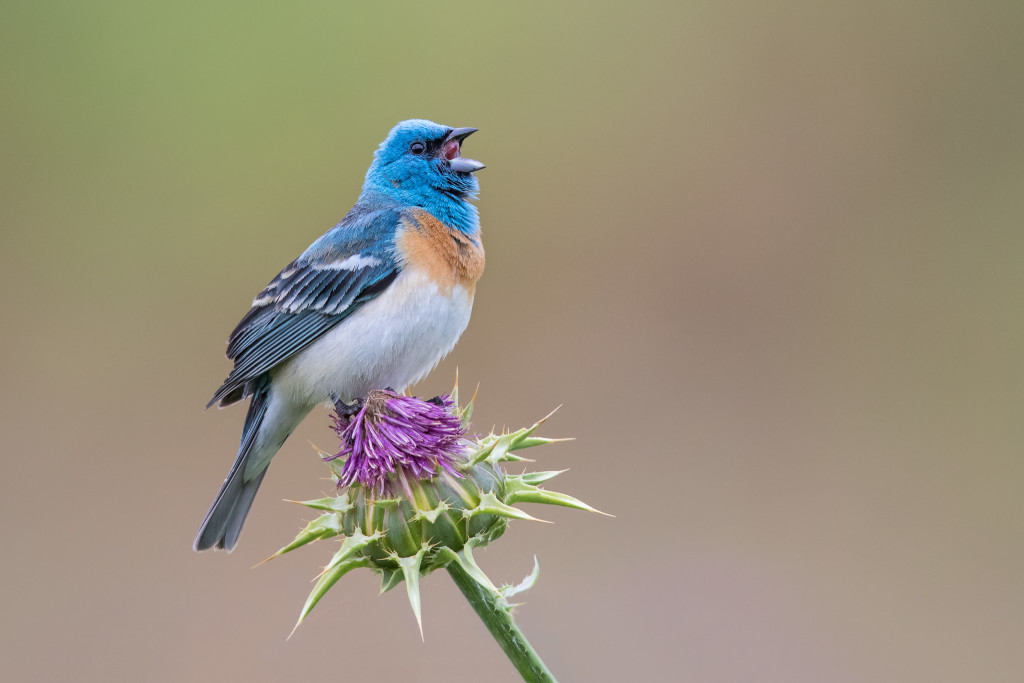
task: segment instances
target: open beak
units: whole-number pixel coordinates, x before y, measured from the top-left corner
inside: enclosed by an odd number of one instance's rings
[[[442,147],[442,155],[449,163],[451,168],[457,172],[470,173],[483,169],[486,165],[476,160],[461,157],[461,145],[463,140],[477,130],[476,128],[464,127],[454,129],[448,134]]]

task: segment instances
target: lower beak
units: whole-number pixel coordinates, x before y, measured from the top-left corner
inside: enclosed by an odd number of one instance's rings
[[[470,173],[483,169],[485,165],[477,160],[460,157],[458,157],[449,162],[450,167],[454,170],[459,172]]]

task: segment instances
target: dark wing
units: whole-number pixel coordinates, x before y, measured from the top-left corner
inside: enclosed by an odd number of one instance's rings
[[[246,385],[307,346],[386,289],[397,276],[399,267],[391,253],[390,242],[360,231],[357,240],[346,236],[353,233],[342,224],[314,243],[306,253],[283,270],[254,300],[253,307],[230,335],[226,356],[235,362],[234,368],[206,407],[219,402],[224,407],[247,396]]]

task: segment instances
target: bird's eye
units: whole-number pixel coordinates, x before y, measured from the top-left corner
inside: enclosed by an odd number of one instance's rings
[[[415,155],[421,155],[426,150],[426,146],[423,142],[417,141],[410,144],[410,152]]]

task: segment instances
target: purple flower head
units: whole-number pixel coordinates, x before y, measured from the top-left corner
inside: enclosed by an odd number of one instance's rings
[[[451,412],[454,407],[451,397],[446,395],[432,402],[417,398],[400,396],[390,391],[376,390],[370,392],[361,409],[350,420],[334,415],[334,429],[342,441],[338,454],[324,458],[324,462],[345,458],[339,478],[339,487],[349,486],[357,482],[380,494],[384,492],[390,478],[400,471],[417,479],[430,479],[443,469],[456,476],[462,476],[455,467],[455,458],[463,452],[461,439],[466,431],[459,417]]]

